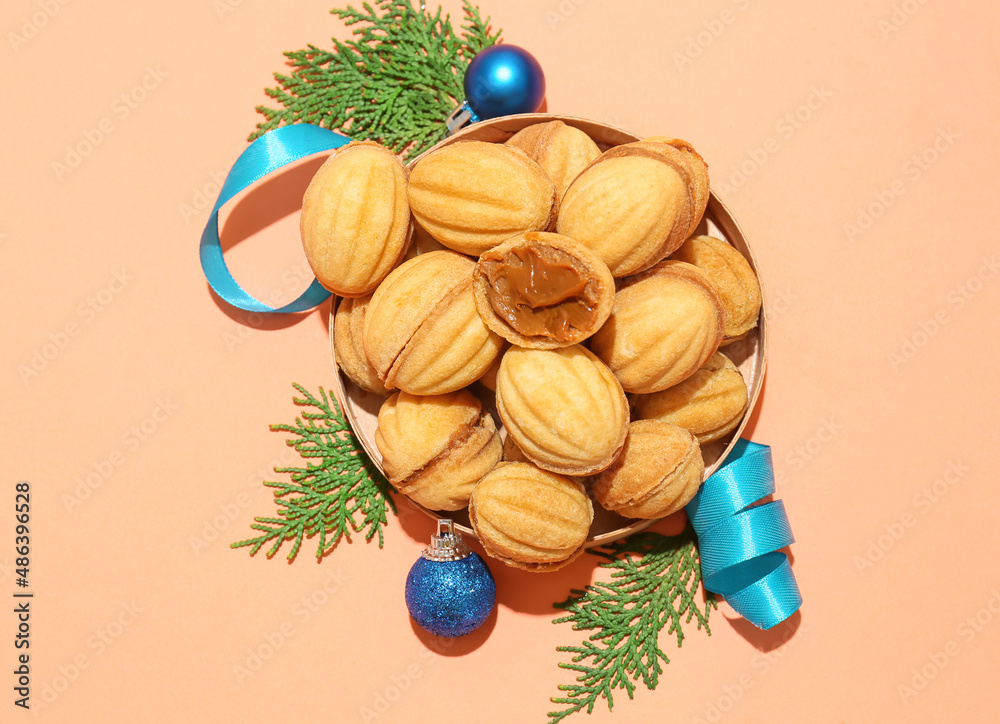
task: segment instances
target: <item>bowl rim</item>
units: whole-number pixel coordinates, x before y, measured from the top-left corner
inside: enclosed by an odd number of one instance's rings
[[[711,220],[723,234],[723,238],[744,256],[757,276],[761,293],[761,308],[757,325],[747,336],[756,338],[754,375],[748,387],[747,407],[738,426],[725,437],[729,440],[716,462],[706,467],[703,482],[718,470],[732,451],[754,413],[762,390],[767,366],[767,298],[758,262],[741,227],[721,199],[711,189],[704,217]],[[425,156],[442,147],[463,141],[484,140],[483,136],[507,139],[520,129],[534,124],[558,120],[588,133],[602,149],[641,140],[639,136],[613,125],[576,116],[544,113],[514,115],[481,121],[463,128],[439,142],[407,163],[408,171]],[[378,470],[384,474],[381,455],[372,439],[366,434],[358,418],[353,399],[347,394],[352,389],[357,393],[366,394],[345,376],[336,363],[334,349],[334,322],[337,302],[335,298],[329,317],[330,349],[335,372],[333,391],[351,431]],[[586,548],[603,546],[648,528],[664,518],[650,519],[625,519],[634,521],[614,530],[587,536]],[[404,495],[405,500],[432,519],[453,518],[456,512],[430,510]],[[479,539],[470,526],[456,520],[455,529],[475,540]],[[590,131],[598,133],[600,137],[594,138]]]

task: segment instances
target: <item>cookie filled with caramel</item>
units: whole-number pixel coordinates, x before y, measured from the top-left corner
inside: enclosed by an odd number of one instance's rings
[[[408,165],[401,183],[376,185],[382,176],[398,177],[397,161],[360,144],[338,163],[345,166],[335,179],[347,190],[358,188],[373,222],[322,246],[318,232],[303,239],[330,277],[349,277],[330,327],[350,424],[393,487],[428,512],[454,511],[456,520],[470,525],[489,557],[532,573],[556,570],[574,561],[587,546],[614,539],[685,507],[705,476],[705,461],[715,462],[746,416],[762,370],[764,335],[754,263],[726,209],[712,200],[707,164],[690,143],[668,135],[644,138],[588,121],[539,116],[480,123],[433,148]],[[339,206],[313,204],[319,232],[351,220]],[[748,377],[716,350],[749,334],[735,352]],[[361,183],[345,170],[349,161],[367,161]],[[695,235],[722,229],[731,242]],[[407,234],[401,242],[393,232],[406,221]]]
[[[525,232],[517,235],[481,255],[476,267],[473,285],[477,309],[487,327],[513,344],[523,348],[548,349],[575,345],[595,333],[605,322],[612,310],[615,291],[614,280],[608,268],[593,251],[565,236],[544,232]]]

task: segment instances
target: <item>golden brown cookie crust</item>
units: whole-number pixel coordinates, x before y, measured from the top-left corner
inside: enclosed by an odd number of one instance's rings
[[[509,565],[535,572],[551,571],[566,565],[582,553],[593,517],[593,507],[582,484],[560,475],[545,471],[529,463],[505,463],[498,465],[478,483],[469,502],[470,521],[487,554]]]
[[[676,425],[692,432],[698,440],[700,445],[706,445],[722,438],[737,427],[745,414],[749,400],[747,385],[736,365],[726,356],[718,352],[711,359],[689,378],[665,390],[647,395],[637,395],[633,407],[636,417],[642,419],[656,419]]]
[[[497,408],[508,434],[526,457],[541,468],[564,475],[577,476],[590,475],[609,466],[621,450],[626,435],[629,417],[628,404],[620,383],[608,368],[589,350],[579,345],[551,350],[536,350],[513,347],[505,353],[497,378]]]
[[[762,303],[762,297],[759,282],[749,263],[740,252],[723,240],[705,235],[690,238],[673,254],[673,258],[695,265],[707,275],[718,293],[726,311],[726,322],[723,345],[742,339],[752,329],[756,327]]]
[[[523,129],[506,141],[506,145],[518,148],[539,164],[556,186],[557,194],[557,202],[560,202],[566,190],[579,173],[602,154],[599,147],[586,133],[559,120],[534,124]]]
[[[463,141],[437,149],[420,158],[411,169],[407,190],[410,207],[414,217],[428,233],[444,246],[462,253],[477,256],[515,234],[523,231],[548,229],[554,221],[557,206],[555,186],[539,165],[519,149],[498,144],[475,141]]]
[[[570,237],[595,251],[617,278],[634,274],[655,264],[681,244],[690,225],[693,205],[687,164],[681,153],[674,149],[677,159],[659,147],[664,144],[650,144],[654,149],[634,143],[615,147],[606,151],[578,175],[567,190],[559,210],[555,231]]]
[[[627,392],[651,393],[673,386],[693,374],[715,353],[723,337],[725,314],[720,298],[704,273],[692,265],[668,259],[620,283],[613,310],[608,322],[591,338],[590,347],[612,370]]]
[[[469,258],[451,251],[432,251],[405,262],[394,270],[376,290],[369,305],[364,322],[364,349],[370,363],[387,387],[403,389],[414,394],[441,394],[467,386],[483,375],[501,352],[503,340],[485,326],[476,309],[472,289],[472,275],[475,265]]]
[[[304,193],[300,225],[300,234],[306,257],[315,276],[324,287],[341,296],[363,296],[372,292],[404,256],[410,237],[410,210],[407,200],[407,172],[396,156],[376,142],[364,141],[351,143],[333,152],[316,173]]]
[[[624,450],[615,463],[592,479],[591,492],[597,502],[605,508],[627,517],[651,519],[667,516],[683,508],[693,497],[701,484],[704,472],[704,464],[697,439],[688,431],[658,420],[640,420],[630,424]]]
[[[336,310],[330,320],[330,338],[332,351],[337,366],[348,378],[362,389],[382,395],[388,395],[389,391],[384,385],[364,354],[363,339],[363,321],[371,295],[361,297],[341,298],[336,305]]]
[[[383,468],[389,481],[395,488],[430,510],[457,510],[465,507],[477,482],[499,462],[502,452],[500,436],[490,414],[484,411],[478,399],[466,390],[443,395],[418,396],[403,392],[394,393],[383,404],[379,412],[375,441],[383,459]]]

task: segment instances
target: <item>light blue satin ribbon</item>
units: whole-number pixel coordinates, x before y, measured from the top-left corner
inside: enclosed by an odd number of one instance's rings
[[[237,308],[253,312],[299,312],[313,308],[328,298],[331,294],[315,279],[299,297],[285,306],[274,308],[254,298],[237,283],[226,266],[219,238],[218,213],[222,206],[241,191],[278,169],[313,154],[338,148],[350,142],[349,138],[311,124],[297,124],[277,128],[260,137],[243,151],[228,174],[201,238],[200,249],[201,264],[205,275],[212,288],[224,301]]]
[[[724,464],[705,483],[685,509],[698,536],[703,578],[705,588],[720,595],[742,616],[759,628],[766,630],[787,619],[802,605],[802,599],[787,556],[779,551],[794,541],[783,502],[777,501],[757,506],[752,504],[775,492],[774,475],[769,447],[740,439]]]

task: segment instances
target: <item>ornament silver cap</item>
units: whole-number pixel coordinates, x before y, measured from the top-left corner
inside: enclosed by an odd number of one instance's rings
[[[430,544],[421,554],[422,558],[438,562],[462,560],[472,555],[472,551],[465,543],[462,537],[454,531],[454,524],[452,519],[438,519],[438,532],[432,536]]]
[[[467,99],[461,102],[451,113],[446,120],[446,136],[450,136],[465,127],[481,120],[477,114],[472,109]]]

